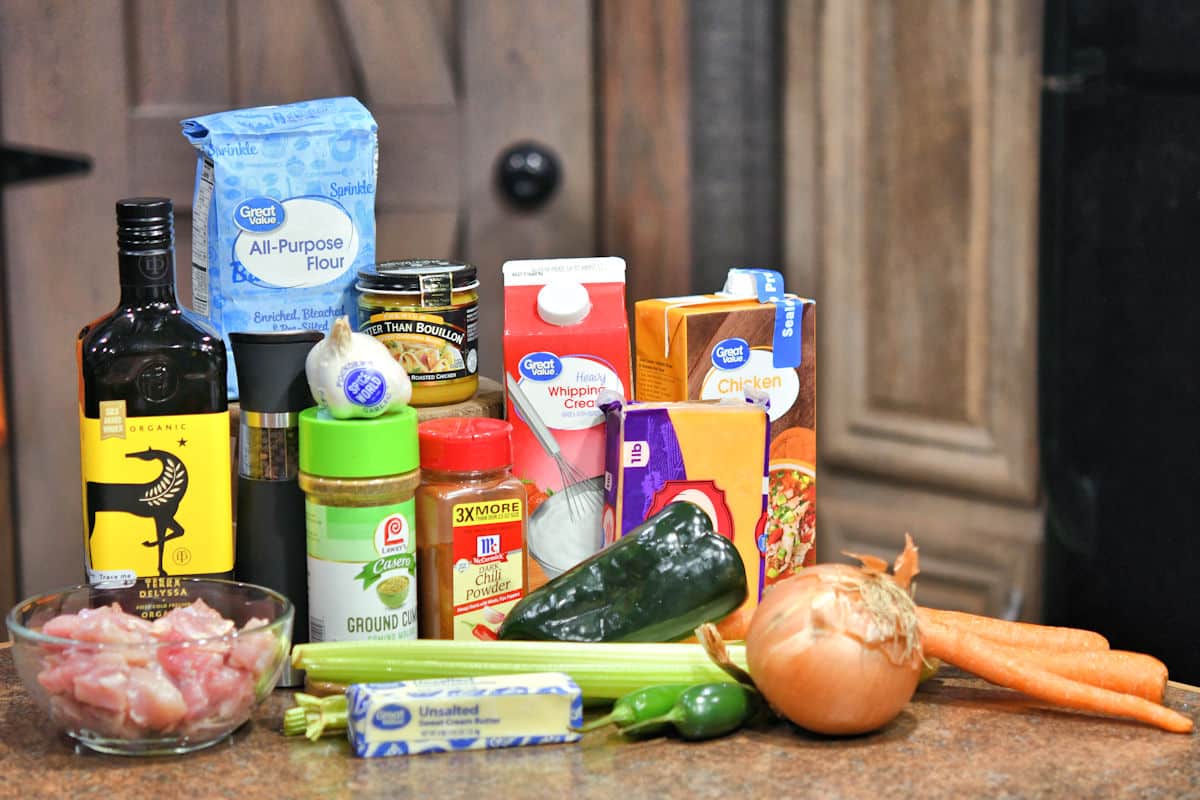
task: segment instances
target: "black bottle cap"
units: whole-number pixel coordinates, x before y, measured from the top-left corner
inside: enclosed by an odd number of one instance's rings
[[[240,405],[243,410],[264,413],[279,413],[298,412],[315,404],[310,391],[305,373],[305,363],[308,353],[317,342],[324,338],[324,334],[317,331],[284,331],[280,332],[233,332],[229,335],[237,373]]]
[[[127,253],[141,253],[168,250],[173,246],[173,208],[171,199],[144,197],[121,199],[116,204],[118,240],[119,251]]]

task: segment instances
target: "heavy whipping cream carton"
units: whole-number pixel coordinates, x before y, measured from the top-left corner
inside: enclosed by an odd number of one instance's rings
[[[311,329],[326,331],[339,315],[357,315],[353,286],[357,271],[375,263],[375,225],[374,210],[377,170],[377,125],[368,110],[355,98],[345,97],[229,111],[183,120],[183,134],[199,153],[193,204],[193,310],[207,318],[229,344],[229,332]],[[237,397],[236,374],[231,360],[229,374],[229,397]]]
[[[605,452],[605,421],[597,401],[606,390],[628,400],[631,394],[631,357],[625,303],[625,263],[619,258],[510,261],[503,266],[505,313],[503,346],[508,419],[513,423],[514,473],[528,485],[532,496],[551,495],[547,501],[531,513],[528,541],[531,557],[552,576],[601,548],[601,517]]]
[[[644,300],[635,304],[637,397],[638,401],[737,400],[748,392],[763,392],[769,397],[770,435],[766,526],[758,537],[762,583],[764,587],[815,561],[816,439],[816,310],[814,301],[786,293],[780,272],[760,269],[730,269],[723,291],[714,294]]]

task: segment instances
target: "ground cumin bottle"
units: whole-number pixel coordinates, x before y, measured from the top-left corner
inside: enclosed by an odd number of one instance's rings
[[[423,638],[446,639],[495,639],[497,628],[505,615],[525,593],[526,579],[524,549],[527,496],[522,482],[511,474],[512,455],[511,426],[505,421],[486,418],[463,417],[432,420],[419,424],[421,482],[416,494],[419,611],[419,635]]]
[[[408,408],[369,419],[336,419],[313,407],[299,414],[299,486],[305,493],[310,641],[385,640],[416,638],[418,585],[415,558],[415,490],[419,482],[416,410]]]

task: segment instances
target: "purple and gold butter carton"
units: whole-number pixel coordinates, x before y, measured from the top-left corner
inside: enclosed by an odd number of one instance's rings
[[[765,578],[763,554],[765,546],[767,448],[769,424],[765,399],[711,402],[625,403],[606,397],[606,454],[604,528],[605,543],[609,545],[676,500],[688,501],[704,509],[712,519],[715,532],[731,540],[741,555],[746,571],[749,596],[746,603],[717,626],[724,637],[744,638],[744,628],[760,597]]]

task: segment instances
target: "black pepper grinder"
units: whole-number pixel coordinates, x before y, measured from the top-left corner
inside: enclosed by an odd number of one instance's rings
[[[308,619],[305,495],[298,486],[299,460],[299,412],[314,404],[305,373],[305,360],[312,347],[325,336],[318,331],[287,331],[283,332],[235,332],[230,334],[240,393],[239,468],[237,499],[235,577],[241,581],[261,585],[282,593],[293,602],[297,621]],[[291,686],[302,685],[302,676],[287,665],[278,685]],[[293,636],[295,643],[307,642],[307,626],[296,624]]]

